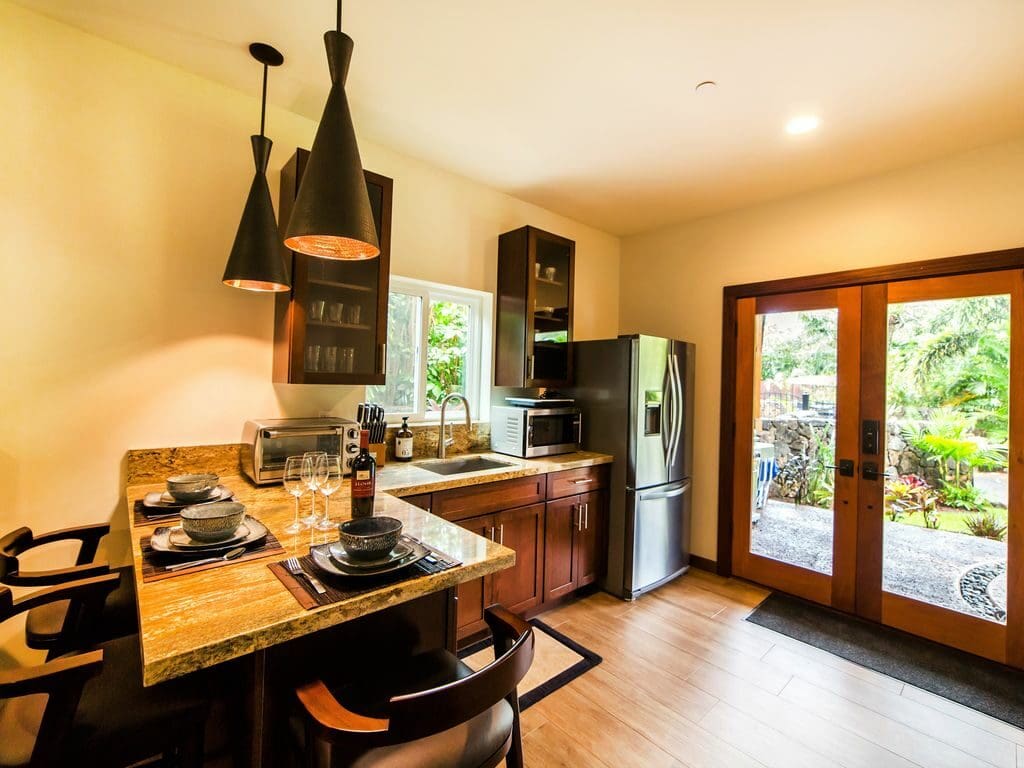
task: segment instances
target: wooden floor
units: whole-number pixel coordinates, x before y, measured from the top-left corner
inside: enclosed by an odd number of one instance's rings
[[[696,571],[631,604],[600,593],[538,617],[604,657],[604,663],[523,712],[524,748],[528,767],[569,766],[732,768],[881,768],[885,766],[959,768],[1024,768],[1024,731],[743,620],[768,592],[748,584]]]

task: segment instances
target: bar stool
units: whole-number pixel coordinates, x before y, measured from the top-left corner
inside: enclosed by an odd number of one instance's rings
[[[200,768],[203,763],[203,749],[208,703],[202,680],[192,676],[143,689],[140,649],[137,635],[106,641],[92,650],[64,655],[38,666],[0,670],[0,768],[37,768],[60,765],[99,767],[127,766],[158,755],[174,759],[181,768]],[[117,574],[108,574],[41,590],[16,601],[8,588],[0,587],[0,622],[58,601],[68,601],[81,606],[84,625],[96,621],[105,598],[116,588]],[[80,644],[81,639],[58,637],[57,646]]]
[[[137,633],[138,627],[134,581],[130,566],[112,571],[106,562],[96,559],[100,539],[110,532],[108,524],[96,524],[55,531],[36,536],[29,527],[20,527],[0,538],[0,584],[21,587],[54,586],[76,580],[113,572],[120,577],[119,585],[106,601],[96,627],[99,640],[111,639]],[[70,618],[73,623],[76,619],[75,614],[79,607],[68,601],[57,601],[44,604],[28,612],[25,623],[26,643],[30,648],[49,651],[51,658],[71,649],[57,645],[63,629]],[[24,571],[18,558],[29,550],[48,544],[65,541],[78,541],[79,546],[74,566],[44,571]]]
[[[523,766],[517,687],[532,663],[534,651],[533,627],[499,605],[486,610],[485,618],[494,636],[496,660],[476,673],[446,650],[417,655],[405,662],[368,670],[355,670],[349,679],[330,683],[320,678],[300,685],[295,691],[297,701],[290,725],[294,744],[309,767],[351,766],[355,768],[491,768],[507,758],[507,766],[519,768]]]

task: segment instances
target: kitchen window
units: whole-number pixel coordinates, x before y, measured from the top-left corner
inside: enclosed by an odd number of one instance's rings
[[[490,293],[407,278],[392,275],[391,280],[388,313],[386,384],[367,387],[367,398],[385,407],[389,422],[396,423],[401,416],[408,416],[412,422],[439,420],[441,400],[452,391],[462,393],[469,399],[472,416],[477,419],[485,418],[489,397],[493,299]],[[450,414],[461,414],[464,409],[461,401],[453,401],[446,410]]]

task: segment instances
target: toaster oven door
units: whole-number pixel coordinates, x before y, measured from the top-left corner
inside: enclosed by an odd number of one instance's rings
[[[257,472],[260,483],[282,479],[286,459],[290,456],[300,455],[312,451],[321,451],[331,454],[342,454],[342,428],[332,431],[317,429],[264,428],[259,434],[259,449],[257,453]]]

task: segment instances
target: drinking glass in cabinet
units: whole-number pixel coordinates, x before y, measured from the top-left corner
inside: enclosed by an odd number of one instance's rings
[[[326,303],[324,300],[315,300],[310,303],[310,311],[309,316],[311,322],[323,322]]]
[[[331,323],[341,323],[343,319],[345,309],[345,305],[341,301],[331,302],[328,308],[328,318]]]
[[[346,320],[349,324],[357,325],[361,322],[361,305],[349,305]]]
[[[336,346],[328,346],[323,348],[323,370],[326,372],[336,372],[338,363],[338,352],[339,348]]]
[[[307,345],[305,359],[305,370],[311,372],[316,372],[320,370],[321,354],[321,345]]]
[[[340,350],[338,362],[338,367],[337,371],[341,373],[352,373],[354,369],[354,353],[355,351],[353,347],[342,347]]]

